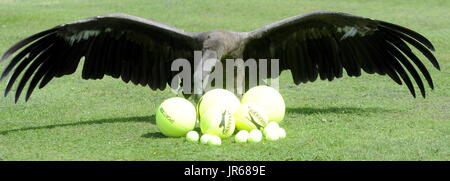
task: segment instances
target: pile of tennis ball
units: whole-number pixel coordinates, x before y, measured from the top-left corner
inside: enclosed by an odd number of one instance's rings
[[[260,142],[264,139],[268,141],[275,141],[286,137],[286,131],[278,125],[283,120],[285,113],[285,103],[278,91],[271,87],[265,86],[257,86],[247,91],[240,100],[231,92],[224,89],[216,89],[206,92],[199,101],[197,107],[187,100],[179,97],[171,98],[167,99],[158,107],[156,115],[156,124],[162,134],[172,137],[180,137],[185,136],[187,141],[197,143],[212,145],[222,145],[222,139],[226,139],[233,136],[235,132],[234,141],[237,143],[256,143]],[[198,120],[202,135],[193,130]]]

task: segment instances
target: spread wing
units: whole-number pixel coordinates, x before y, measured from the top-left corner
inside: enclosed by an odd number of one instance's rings
[[[435,68],[440,69],[437,61],[431,51],[435,51],[432,43],[423,36],[411,30],[401,26],[382,21],[365,18],[342,13],[328,12],[315,12],[290,18],[268,25],[249,34],[243,53],[244,59],[253,58],[257,59],[264,58],[280,59],[280,70],[290,70],[295,84],[313,82],[318,78],[331,80],[342,77],[343,69],[351,76],[361,76],[361,69],[370,74],[376,73],[382,75],[387,75],[399,84],[405,83],[415,98],[415,91],[410,76],[415,80],[424,98],[426,92],[417,68],[433,90],[433,81],[426,67],[413,52],[408,44],[420,51],[432,64]]]
[[[95,17],[67,24],[63,24],[36,34],[24,39],[13,46],[7,51],[0,60],[2,62],[19,50],[22,50],[14,56],[1,75],[0,80],[6,78],[8,74],[12,73],[5,90],[5,97],[17,80],[18,84],[15,97],[16,103],[27,82],[29,85],[26,94],[27,101],[37,85],[41,88],[54,78],[71,74],[75,72],[82,57],[85,57],[82,72],[82,79],[100,79],[107,75],[117,78],[121,78],[126,84],[130,81],[137,85],[148,86],[153,90],[165,88],[167,83],[177,73],[170,71],[171,62],[177,58],[193,59],[193,51],[201,48],[199,43],[193,38],[193,34],[167,25],[137,17],[121,14],[112,14],[104,16]]]

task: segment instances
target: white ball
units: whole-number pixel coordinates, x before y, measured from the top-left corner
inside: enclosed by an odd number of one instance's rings
[[[277,132],[279,127],[271,126],[266,126],[268,127],[264,127],[262,130],[263,134],[265,135],[269,132]]]
[[[200,137],[198,133],[195,131],[189,131],[186,135],[186,137],[187,141],[191,142],[195,142],[195,143],[199,141],[199,137]]]
[[[205,144],[209,143],[208,142],[212,137],[212,135],[207,134],[203,134],[200,139],[200,143]]]
[[[266,126],[266,127],[275,128],[279,128],[280,127],[278,123],[273,121],[269,122]]]
[[[280,139],[281,137],[281,139],[286,137],[286,133],[285,129],[284,129],[280,127],[280,128],[277,129],[279,137]]]
[[[263,136],[261,131],[256,129],[252,130],[249,134],[249,138],[248,141],[251,142],[256,143],[261,141],[262,140],[262,136]]]
[[[235,142],[240,143],[246,143],[249,137],[249,132],[245,130],[242,130],[238,132],[235,136]]]
[[[208,140],[207,144],[208,142],[208,145],[217,146],[221,145],[221,138],[218,136],[210,136],[212,137]]]
[[[265,139],[269,141],[275,141],[279,139],[279,137],[278,130],[275,128],[268,127],[264,128],[264,131]]]

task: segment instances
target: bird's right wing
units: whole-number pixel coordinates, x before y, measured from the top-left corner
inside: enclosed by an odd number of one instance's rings
[[[19,76],[23,73],[16,90],[15,100],[16,102],[25,86],[29,81],[26,97],[27,101],[39,82],[39,88],[44,87],[53,78],[74,73],[82,57],[85,57],[82,73],[82,79],[101,79],[105,75],[109,75],[115,78],[121,77],[123,81],[148,86],[153,90],[164,89],[176,72],[170,71],[171,61],[178,58],[193,59],[193,51],[201,48],[193,33],[187,32],[162,23],[123,14],[112,14],[104,16],[99,16],[58,26],[31,36],[19,42],[6,51],[0,61],[1,62],[7,59],[17,51],[23,49],[14,56],[1,75],[0,80],[6,78],[9,73],[13,73],[5,89],[6,96]]]

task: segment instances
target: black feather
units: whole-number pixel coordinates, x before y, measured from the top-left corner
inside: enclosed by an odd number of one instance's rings
[[[154,54],[155,59],[153,60],[153,64],[151,70],[151,78],[150,87],[152,90],[156,90],[159,86],[158,81],[159,83],[159,74],[158,70],[159,68],[159,64],[161,60],[161,56],[160,53],[161,51],[157,52],[153,52]]]
[[[141,67],[142,60],[141,62],[139,56],[141,52],[138,47],[134,42],[131,47],[132,47],[131,51],[130,60],[131,70],[130,68],[131,76],[131,80],[133,84],[138,85],[140,80],[140,72],[142,65]]]
[[[375,57],[377,57],[376,56],[372,50],[372,47],[369,45],[373,43],[368,41],[368,36],[364,37],[361,37],[359,41],[359,45],[361,46],[361,50],[363,51],[366,58],[366,62],[372,66],[374,71],[375,72],[381,75],[385,75],[386,73],[383,69],[383,68],[379,63]]]
[[[91,78],[94,70],[95,57],[96,53],[96,40],[99,38],[95,37],[90,41],[88,47],[84,62],[82,73],[82,77],[83,79],[87,79]]]
[[[405,56],[397,49],[392,45],[390,43],[386,43],[386,48],[388,48],[389,52],[397,58],[409,72],[412,76],[416,82],[420,90],[423,97],[425,98],[425,92],[423,83],[417,71],[416,70]]]
[[[426,46],[430,49],[434,51],[435,49],[432,43],[426,38],[420,34],[414,31],[404,27],[394,24],[387,22],[382,21],[378,21],[382,26],[390,29],[397,32],[406,34],[412,37],[420,42]]]
[[[105,40],[105,36],[101,35],[99,35],[97,39],[94,42],[94,44],[92,48],[92,52],[93,54],[89,65],[91,66],[90,69],[90,77],[88,77],[94,79],[98,79],[103,76],[103,72],[101,72],[102,63],[104,56]]]
[[[302,40],[298,40],[296,41],[297,49],[297,54],[298,60],[297,60],[299,64],[301,83],[306,83],[309,79],[308,63],[309,64],[308,60],[306,60],[305,55],[307,54],[302,46],[303,42]]]
[[[286,43],[287,49],[284,51],[287,51],[287,57],[289,62],[292,75],[294,82],[294,83],[298,85],[300,82],[301,84],[300,71],[301,71],[298,64],[298,59],[296,56],[296,51],[293,41],[295,40],[291,39]]]
[[[35,88],[38,83],[49,70],[49,68],[51,64],[51,62],[54,62],[54,59],[52,59],[53,55],[49,55],[43,62],[39,67],[35,73],[28,87],[27,93],[26,94],[25,101],[29,101],[28,100],[30,97]]]
[[[150,69],[150,61],[148,53],[147,47],[144,46],[141,51],[142,51],[142,57],[140,61],[142,61],[141,74],[139,84],[143,86],[145,86],[147,85],[149,80],[148,73],[147,73]]]
[[[345,62],[345,64],[343,64],[346,69],[348,75],[357,77],[361,75],[361,69],[362,65],[361,64],[358,60],[358,58],[351,45],[349,39],[345,39],[342,43],[339,44],[342,46],[341,51],[347,59]]]
[[[23,89],[27,82],[36,70],[41,63],[50,56],[49,53],[51,51],[47,51],[54,45],[52,44],[44,50],[42,52],[30,65],[25,72],[22,77],[17,88],[15,96],[15,102],[17,102]]]
[[[341,56],[339,56],[339,48],[335,39],[333,38],[335,37],[330,37],[328,40],[330,44],[332,60],[333,59],[335,63],[334,71],[333,69],[334,74],[337,78],[341,78],[343,73],[343,67],[342,63]]]
[[[104,62],[104,66],[103,68],[104,74],[112,76],[112,68],[115,62],[114,61],[113,57],[116,40],[115,42],[114,38],[109,37],[108,42],[106,45],[107,47],[105,50],[105,56],[106,58]]]
[[[167,72],[166,72],[168,65],[165,63],[171,61],[176,57],[172,57],[173,53],[171,49],[167,48],[166,47],[163,56],[164,57],[162,61],[160,62],[159,67],[159,88],[160,90],[164,90],[168,81],[167,76]],[[170,68],[170,65],[169,66]]]
[[[72,46],[73,47],[69,46],[67,47],[69,51],[68,51],[67,55],[63,56],[65,55],[58,57],[62,60],[58,62],[61,63],[65,63],[68,68],[69,68],[67,72],[65,72],[66,75],[74,73],[76,70],[82,57],[86,55],[87,50],[89,46],[88,45],[88,41],[84,41],[86,40],[82,41],[81,41]],[[65,61],[61,61],[64,60],[65,58]]]
[[[130,70],[131,69],[130,66],[131,66],[129,61],[130,57],[129,58],[131,50],[129,41],[124,41],[124,45],[122,50],[121,53],[121,77],[124,82],[128,83],[130,80],[131,75]]]
[[[54,33],[54,32],[59,29],[55,27],[55,28],[50,29],[37,33],[26,38],[20,41],[8,49],[4,54],[0,60],[0,63],[5,60],[11,55],[15,52],[33,41],[38,39],[47,35],[47,36]]]
[[[373,64],[369,61],[367,61],[367,59],[368,55],[365,54],[363,49],[365,48],[360,44],[360,42],[359,41],[352,38],[349,38],[349,40],[350,46],[353,51],[354,55],[355,53],[356,61],[360,64],[362,69],[366,72],[370,74],[376,73],[375,72],[375,68]]]
[[[326,64],[328,68],[327,78],[330,82],[331,81],[335,78],[335,69],[339,67],[338,63],[337,63],[334,54],[333,56],[333,52],[331,42],[330,42],[328,37],[323,37],[319,39],[319,41],[321,45],[323,53],[322,54],[324,57],[324,61]]]
[[[416,95],[415,92],[414,87],[409,77],[406,72],[392,53],[388,51],[386,51],[383,55],[386,60],[386,64],[387,63],[394,68],[393,69],[397,71],[397,72],[403,80],[403,81],[407,86],[410,92],[413,96],[415,99]],[[378,40],[378,41],[380,45],[384,45],[386,43],[382,43],[381,40]],[[386,50],[385,48],[384,50]]]
[[[107,37],[104,35],[103,35],[101,43],[99,49],[98,59],[96,65],[96,74],[95,79],[102,79],[104,76],[106,72],[106,67],[108,63],[108,56],[110,53],[108,51],[110,44],[110,39],[112,38]]]
[[[368,46],[371,52],[373,52],[372,56],[374,56],[374,59],[382,70],[393,80],[397,83],[397,84],[402,85],[402,82],[400,78],[397,73],[390,64],[386,63],[386,59],[383,56],[383,54],[386,54],[386,50],[382,48],[380,48],[384,46],[377,43],[378,42],[377,39],[381,39],[381,38],[374,36],[372,36],[367,40],[371,43],[367,43]]]
[[[121,77],[122,69],[122,57],[124,53],[124,42],[121,37],[117,42],[117,48],[115,50],[114,59],[115,59],[113,67],[113,76],[114,78],[118,78]]]
[[[415,47],[416,48],[431,62],[436,69],[440,70],[440,68],[439,64],[433,54],[425,47],[421,44],[419,43],[415,40],[403,34],[385,28],[384,30],[395,35],[404,40]]]
[[[10,78],[8,82],[5,90],[4,95],[6,97],[11,88],[15,81],[23,70],[26,68],[29,63],[45,49],[49,46],[47,41],[46,41],[41,44],[35,46],[30,52],[27,57],[25,57],[15,69],[14,72]]]
[[[415,54],[409,48],[402,40],[395,37],[389,37],[389,42],[396,46],[402,52],[410,58],[416,65],[422,73],[427,81],[431,89],[434,89],[434,87],[432,79],[428,71],[425,66]]]
[[[316,40],[308,40],[308,44],[309,50],[308,48],[309,54],[309,56],[313,59],[316,64],[319,75],[321,80],[323,80],[327,79],[328,75],[327,77],[328,70],[324,61],[322,58],[321,54],[321,50],[320,45],[318,45],[316,44]]]
[[[53,37],[49,36],[46,36],[42,38],[33,43],[24,49],[20,52],[12,59],[8,65],[4,70],[1,77],[0,76],[0,81],[4,79],[9,73],[20,61],[23,58],[27,55],[31,54],[33,51],[35,55],[37,53],[36,49],[40,51],[43,46],[48,45]]]

